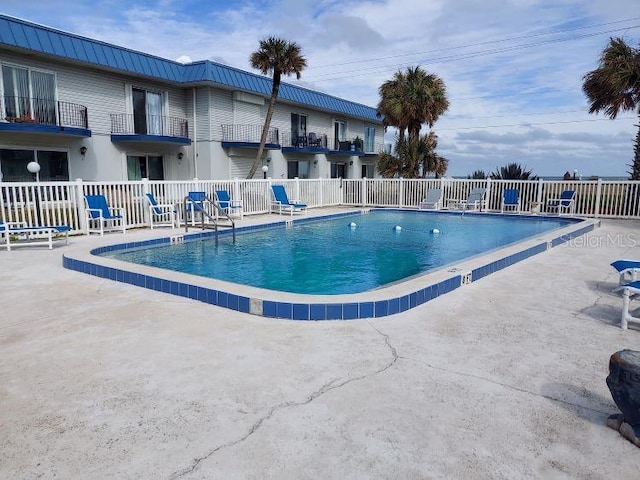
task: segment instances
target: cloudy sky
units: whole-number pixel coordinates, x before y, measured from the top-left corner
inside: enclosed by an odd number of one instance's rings
[[[640,45],[640,10],[637,0],[419,0],[268,0],[261,1],[175,0],[1,0],[0,12],[167,58],[209,59],[251,71],[248,59],[260,39],[274,34],[299,43],[309,62],[300,82],[305,86],[375,107],[378,101],[378,87],[399,69],[419,65],[445,81],[451,107],[434,127],[439,137],[439,153],[450,159],[449,175],[466,175],[479,168],[489,172],[511,161],[520,162],[541,176],[560,176],[566,171],[578,170],[580,176],[626,176],[631,161],[638,117],[632,112],[622,114],[615,120],[587,113],[587,102],[581,90],[583,74],[597,67],[597,58],[611,36],[621,36],[634,46]]]

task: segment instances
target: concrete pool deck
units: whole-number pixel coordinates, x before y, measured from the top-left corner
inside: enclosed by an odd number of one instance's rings
[[[99,246],[106,241],[97,237],[72,237],[68,248],[22,247],[0,253],[0,353],[0,478],[404,478],[635,478],[640,470],[640,450],[604,424],[609,414],[618,412],[605,383],[610,354],[625,348],[640,350],[640,330],[618,328],[622,300],[611,292],[618,279],[609,263],[620,258],[640,258],[640,222],[604,220],[601,228],[401,314],[370,320],[303,322],[258,317],[63,269],[61,256],[74,245]],[[106,240],[115,243],[167,234],[168,229],[110,234]],[[243,224],[272,220],[277,216],[246,217]]]

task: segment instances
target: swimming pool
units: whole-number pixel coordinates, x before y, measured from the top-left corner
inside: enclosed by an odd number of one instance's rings
[[[145,247],[130,250],[110,252],[104,255],[112,258],[271,290],[305,294],[328,295],[358,293],[388,285],[521,240],[568,225],[572,221],[560,218],[487,216],[408,211],[374,210],[369,214],[297,223],[294,228],[261,230],[238,235],[235,245],[228,238],[216,245],[212,237],[178,244]]]
[[[213,232],[177,234],[175,230],[168,236],[113,244],[114,238],[92,239],[92,243],[99,242],[102,246],[90,250],[82,245],[73,246],[62,255],[64,268],[164,293],[187,298],[241,312],[267,317],[297,320],[362,319],[391,315],[409,310],[525,259],[567,242],[596,228],[599,224],[599,220],[567,219],[565,226],[541,233],[507,246],[460,261],[375,288],[357,293],[323,295],[294,293],[266,289],[119,260],[104,255],[158,245],[168,245],[175,242],[209,239],[213,237]],[[280,217],[263,225],[248,225],[238,228],[238,234],[271,229],[282,235],[290,224],[301,226],[317,222],[319,214],[313,212],[287,221]],[[367,215],[353,217],[354,212],[345,212],[341,209],[333,209],[342,213],[324,214],[321,219],[337,219],[346,230],[352,221],[360,225]],[[426,212],[414,212],[422,218],[440,218],[441,214]],[[464,217],[500,217],[500,215],[480,213],[468,214]],[[441,230],[441,239],[445,239],[450,227]],[[406,224],[400,235],[413,230]],[[260,256],[268,255],[268,249],[260,249]],[[479,243],[480,236],[474,234],[473,243]],[[220,244],[232,241],[221,237]],[[534,223],[541,217],[530,217]],[[147,231],[142,238],[155,233]],[[343,243],[333,242],[337,249]],[[428,230],[424,224],[420,234]],[[446,215],[461,217],[460,213]],[[521,219],[525,216],[508,216]],[[120,242],[126,238],[120,235]],[[349,228],[347,235],[353,234]]]

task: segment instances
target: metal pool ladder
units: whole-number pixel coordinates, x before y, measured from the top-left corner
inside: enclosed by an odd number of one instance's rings
[[[212,200],[208,195],[204,195],[201,201],[197,201],[188,196],[185,197],[183,203],[183,217],[185,224],[185,232],[188,232],[189,223],[187,219],[187,214],[189,210],[194,215],[196,211],[200,213],[201,229],[203,230],[206,228],[205,223],[205,217],[211,221],[214,229],[215,245],[218,246],[218,216],[224,217],[231,223],[233,243],[235,244],[236,238],[236,230],[234,221],[217,202]],[[205,203],[214,207],[216,214],[213,215],[206,211],[204,207]]]

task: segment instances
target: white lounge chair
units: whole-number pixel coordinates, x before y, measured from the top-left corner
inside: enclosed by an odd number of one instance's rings
[[[430,209],[439,210],[442,206],[442,188],[433,188],[428,190],[426,197],[421,201],[419,205],[419,209]]]
[[[466,210],[482,210],[485,206],[485,200],[486,188],[481,187],[477,188],[473,188],[470,193],[467,199],[459,202],[456,204],[456,208]]]
[[[281,185],[273,185],[271,186],[274,199],[271,201],[271,208],[272,212],[276,212],[281,215],[284,212],[292,215],[295,213],[305,213],[307,208],[306,204],[289,201],[285,188]]]
[[[576,192],[573,190],[564,190],[559,198],[549,199],[547,203],[547,209],[550,213],[555,211],[559,216],[562,212],[572,214],[575,212],[575,198]]]
[[[514,213],[520,213],[520,206],[519,189],[504,189],[503,194],[501,205],[501,213],[503,213],[510,208]]]
[[[97,232],[103,237],[105,230],[121,229],[123,233],[126,233],[126,222],[124,208],[110,208],[104,195],[85,195],[86,208],[85,211],[86,227],[88,236],[92,232]]]
[[[149,203],[149,216],[150,228],[162,226],[170,226],[175,229],[177,222],[175,205],[171,204],[159,204],[152,193],[146,193],[145,196]]]
[[[63,240],[68,244],[68,234],[71,229],[68,225],[42,226],[30,226],[23,222],[6,222],[0,221],[0,239],[4,238],[7,251],[10,251],[12,246],[27,245],[47,245],[51,250],[53,247],[53,242]]]
[[[636,260],[621,259],[610,264],[618,272],[619,276],[619,283],[620,285],[631,282],[635,282],[637,280],[640,273],[640,261]]]
[[[640,324],[640,318],[632,316],[629,310],[630,306],[631,300],[636,298],[640,293],[640,281],[635,281],[620,286],[613,291],[622,292],[623,303],[620,327],[623,329],[628,329],[628,323],[636,323]]]

